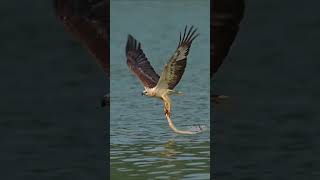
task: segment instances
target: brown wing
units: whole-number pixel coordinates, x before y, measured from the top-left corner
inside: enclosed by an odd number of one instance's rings
[[[107,17],[107,8],[109,8],[107,2],[104,0],[54,0],[54,6],[56,14],[63,23],[66,29],[70,32],[80,41],[82,45],[86,47],[89,51],[95,58],[100,65],[107,76],[109,76],[109,50],[108,46],[109,38],[109,30],[107,27],[108,20]]]
[[[170,59],[168,63],[165,66],[165,68],[162,74],[161,81],[163,80],[163,82],[167,83],[168,89],[174,89],[174,88],[179,82],[182,77],[183,73],[184,73],[187,61],[187,56],[189,53],[190,48],[193,41],[199,34],[195,34],[197,30],[198,29],[193,29],[192,25],[187,34],[187,27],[186,25],[182,39],[181,38],[181,32],[180,34],[180,38],[178,46],[174,54]]]
[[[213,10],[213,18],[211,18],[211,29],[213,32],[212,41],[213,39],[213,46],[211,46],[211,53],[213,53],[213,57],[211,65],[211,75],[215,74],[223,62],[226,57],[239,29],[239,24],[243,17],[244,9],[244,0],[216,0],[212,2]]]
[[[159,79],[159,76],[154,70],[141,48],[141,44],[135,39],[130,35],[128,35],[128,41],[127,39],[126,49],[127,63],[128,67],[132,70],[134,74],[138,77],[145,87],[151,88],[155,87]]]

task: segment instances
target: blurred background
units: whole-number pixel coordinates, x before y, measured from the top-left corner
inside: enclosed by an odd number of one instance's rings
[[[107,114],[104,109],[99,108],[101,99],[106,92],[107,85],[104,74],[87,51],[68,33],[64,30],[63,26],[54,15],[53,1],[3,1],[0,2],[1,12],[0,18],[1,22],[0,29],[1,38],[0,49],[1,55],[0,78],[1,84],[0,93],[1,101],[0,105],[1,173],[1,179],[106,179],[107,175],[106,150],[106,132]]]
[[[320,55],[319,47],[320,31],[319,1],[310,1],[302,3],[298,1],[263,1],[246,1],[246,6],[244,18],[241,24],[239,33],[224,64],[216,75],[214,91],[231,97],[228,102],[214,106],[213,118],[214,124],[213,130],[214,146],[211,150],[215,151],[214,164],[214,177],[220,179],[320,179],[319,167],[320,159],[317,155],[320,151],[319,136],[319,120],[320,116],[317,103],[320,99],[319,72],[320,65],[319,61]]]

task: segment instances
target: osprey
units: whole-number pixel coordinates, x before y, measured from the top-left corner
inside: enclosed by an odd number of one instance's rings
[[[179,82],[185,70],[187,59],[191,45],[193,41],[199,34],[196,34],[197,29],[193,29],[193,25],[187,32],[187,27],[186,25],[183,36],[182,37],[180,31],[180,39],[177,48],[167,64],[166,63],[160,77],[154,70],[141,48],[141,44],[131,35],[128,35],[126,50],[127,64],[129,68],[138,78],[142,83],[144,87],[143,95],[162,99],[164,106],[164,111],[168,121],[170,127],[174,132],[182,134],[193,134],[197,132],[177,130],[174,125],[171,119],[170,111],[171,105],[170,95],[181,95],[182,93],[173,89]]]

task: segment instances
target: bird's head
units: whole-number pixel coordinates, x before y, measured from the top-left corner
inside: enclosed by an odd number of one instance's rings
[[[145,90],[140,94],[143,96],[148,96],[148,92]]]

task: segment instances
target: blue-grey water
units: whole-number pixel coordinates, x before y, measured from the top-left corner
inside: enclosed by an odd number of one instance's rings
[[[110,126],[111,139],[110,146],[111,179],[210,179],[210,145],[209,130],[197,135],[177,135],[170,129],[164,115],[162,102],[157,99],[140,96],[143,89],[142,85],[127,67],[125,53],[125,44],[129,33],[142,43],[142,48],[157,73],[160,74],[165,64],[173,53],[179,40],[179,32],[184,30],[185,25],[193,25],[197,27],[200,35],[194,42],[191,48],[186,69],[182,79],[176,89],[183,92],[184,96],[172,97],[173,104],[172,117],[177,127],[181,129],[190,129],[196,124],[205,125],[209,129],[210,109],[209,96],[210,92],[209,65],[210,57],[209,0],[191,1],[130,1],[126,0],[120,1],[112,0],[111,5],[110,43],[111,61],[111,77],[110,88],[111,96],[110,115],[111,119]]]
[[[66,180],[75,179],[79,180],[96,179],[107,179],[106,147],[107,138],[105,134],[107,112],[99,107],[101,97],[107,92],[106,80],[104,74],[93,58],[70,33],[66,32],[62,24],[54,15],[53,5],[52,1],[33,1],[32,3],[24,1],[0,1],[1,18],[0,32],[1,36],[0,51],[1,56],[0,77],[1,84],[0,91],[0,126],[1,148],[0,159],[1,179],[20,180],[31,179],[35,180],[40,179],[53,179]]]
[[[319,120],[320,116],[318,103],[320,98],[319,73],[320,62],[319,58],[320,54],[319,47],[320,17],[314,14],[319,14],[319,1],[310,1],[303,3],[296,1],[265,1],[247,1],[245,15],[241,25],[241,29],[225,63],[217,74],[213,90],[231,96],[229,103],[214,105],[214,134],[215,138],[213,152],[217,155],[214,159],[214,177],[220,180],[238,179],[247,180],[281,180],[285,179],[296,180],[306,179],[311,180],[320,180],[319,165]]]

